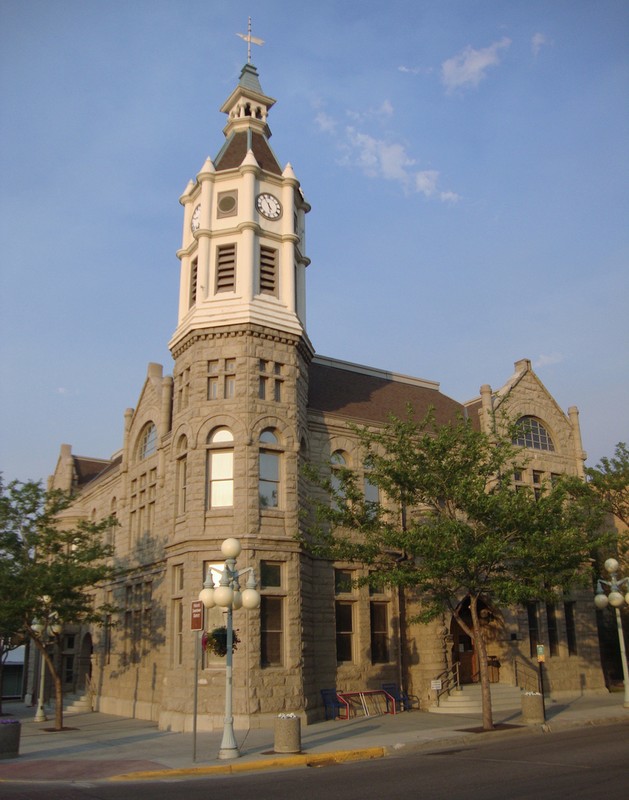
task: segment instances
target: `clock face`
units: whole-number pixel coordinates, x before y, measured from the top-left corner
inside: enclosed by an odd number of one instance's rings
[[[200,213],[201,209],[200,205],[197,205],[193,212],[191,220],[191,230],[194,232],[198,230],[200,226]]]
[[[267,193],[261,193],[256,200],[256,207],[259,212],[268,219],[275,220],[281,216],[282,212],[282,208],[279,200],[271,194]]]

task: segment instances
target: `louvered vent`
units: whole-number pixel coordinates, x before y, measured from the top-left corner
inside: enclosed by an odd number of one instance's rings
[[[234,291],[235,287],[236,255],[236,244],[222,245],[217,248],[216,287],[216,292]]]
[[[264,293],[268,294],[277,295],[277,250],[266,246],[260,246],[260,293]]]
[[[198,264],[197,259],[194,259],[191,264],[190,273],[190,281],[189,304],[189,308],[195,305],[197,297],[197,286],[198,268]]]

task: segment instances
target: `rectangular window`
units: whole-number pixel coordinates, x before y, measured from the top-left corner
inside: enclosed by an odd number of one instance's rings
[[[183,592],[184,584],[184,569],[183,564],[173,566],[173,589],[172,587],[173,594],[180,594]]]
[[[174,598],[172,610],[173,618],[173,662],[175,666],[180,666],[183,662],[183,600],[180,598]]]
[[[178,459],[177,464],[177,479],[176,502],[176,512],[179,516],[186,512],[187,491],[187,456],[185,455]]]
[[[152,531],[154,526],[157,474],[156,469],[152,469],[148,472],[142,473],[137,480],[132,481],[131,488],[130,504],[131,512],[130,518],[131,528],[131,546],[146,546],[148,537]]]
[[[371,658],[372,664],[383,663],[389,663],[388,628],[388,604],[385,602],[370,602],[370,609],[371,637]]]
[[[236,267],[236,244],[218,246],[216,260],[216,292],[235,291]]]
[[[281,402],[282,381],[277,379],[274,382],[274,402]]]
[[[380,502],[379,491],[379,487],[373,483],[371,481],[368,473],[366,473],[364,477],[364,493],[365,501],[376,504]]]
[[[184,409],[188,406],[189,398],[190,374],[190,368],[186,368],[176,377],[177,393],[176,391],[177,405],[177,411],[180,411]]]
[[[559,655],[559,645],[557,619],[555,606],[551,604],[546,604],[547,624],[548,628],[549,648],[550,657]]]
[[[260,450],[259,457],[259,490],[260,506],[263,508],[277,508],[279,502],[280,460],[279,454],[275,452]]]
[[[262,589],[271,588],[281,588],[282,584],[281,579],[281,562],[262,561],[260,568],[260,583]]]
[[[190,269],[190,276],[189,299],[189,309],[196,304],[197,296],[198,268],[198,262],[196,258],[191,262]]]
[[[282,570],[282,562],[262,560],[260,564],[261,606],[260,614],[261,634],[261,667],[281,666],[284,662],[283,651],[284,625],[283,612],[285,599],[283,591]]]
[[[538,607],[536,602],[531,602],[526,605],[529,632],[530,654],[531,658],[536,657],[537,653],[537,646],[540,642],[539,635]]]
[[[208,361],[208,375],[207,400],[214,400],[221,399],[221,391],[220,387],[222,386],[222,399],[233,399],[236,394],[236,358],[228,358],[224,360],[212,360]]]
[[[336,628],[336,644],[337,662],[341,663],[352,662],[353,618],[353,602],[341,601],[337,600],[335,604]]]
[[[283,661],[282,645],[283,631],[283,598],[262,595],[261,600],[260,620],[261,628],[261,663],[262,667],[282,665]]]
[[[236,358],[225,358],[225,400],[232,400],[236,395]]]
[[[173,565],[172,576],[172,593],[174,596],[172,600],[172,637],[173,645],[172,658],[174,666],[180,666],[183,662],[183,640],[184,620],[183,597],[182,599],[184,584],[184,568],[183,564]]]
[[[351,593],[353,589],[353,578],[351,570],[337,569],[334,570],[335,584],[335,594],[340,594]]]
[[[569,601],[564,603],[564,612],[566,627],[567,642],[569,655],[577,655],[577,642],[575,618],[575,601]]]
[[[261,294],[269,294],[277,296],[278,291],[277,282],[277,262],[278,250],[262,245],[260,247],[260,272],[259,279],[260,283],[259,290]]]
[[[209,491],[209,502],[210,508],[216,508],[229,507],[233,506],[233,450],[211,450],[208,455],[209,461],[209,478],[210,482]]]
[[[353,594],[353,574],[351,570],[343,569],[334,569],[335,593],[337,597],[335,604],[336,630],[336,641],[337,663],[353,662],[353,636],[354,632],[353,617],[354,601],[347,599],[338,599],[338,596],[349,595]]]
[[[263,400],[266,399],[267,390],[266,392],[267,383],[268,379],[264,377],[260,376],[259,380],[258,391],[258,397]]]
[[[543,472],[534,470],[532,472],[532,478],[534,493],[536,499],[540,499],[542,492]]]

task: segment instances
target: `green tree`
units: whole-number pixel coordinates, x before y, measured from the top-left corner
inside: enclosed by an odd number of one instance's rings
[[[616,517],[624,526],[629,527],[629,450],[624,442],[619,442],[615,448],[615,455],[611,458],[603,457],[598,465],[593,468],[586,468],[587,484],[588,489],[592,492],[604,511]]]
[[[69,508],[72,498],[66,493],[55,490],[45,492],[40,483],[13,481],[5,486],[0,479],[0,559],[1,563],[0,602],[7,625],[6,635],[29,637],[44,659],[55,685],[55,729],[63,729],[63,688],[58,664],[48,645],[51,641],[58,651],[58,629],[62,624],[102,623],[104,614],[112,610],[107,606],[96,606],[93,601],[94,586],[114,577],[115,570],[108,559],[112,551],[105,541],[105,533],[115,520],[106,519],[96,523],[75,520],[68,528],[64,527],[63,515]]]
[[[513,430],[503,422],[504,435],[487,436],[463,420],[437,427],[432,413],[418,423],[410,411],[406,419],[392,418],[381,430],[353,427],[362,447],[370,483],[377,485],[386,499],[381,505],[367,502],[355,475],[348,468],[337,472],[334,481],[309,469],[309,475],[329,496],[315,503],[316,521],[303,539],[305,546],[318,556],[355,562],[370,568],[365,581],[378,586],[389,585],[408,590],[419,600],[421,610],[415,619],[426,622],[448,610],[474,642],[478,657],[483,703],[483,728],[493,729],[487,652],[479,612],[481,602],[492,608],[534,600],[550,600],[576,584],[590,579],[584,568],[598,539],[596,531],[600,519],[593,509],[571,499],[561,481],[547,487],[538,500],[532,492],[512,490],[515,458],[521,466],[524,453],[512,443]],[[462,608],[469,603],[471,627],[461,615]]]

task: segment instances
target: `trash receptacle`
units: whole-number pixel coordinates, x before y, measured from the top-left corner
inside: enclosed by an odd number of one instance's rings
[[[0,759],[16,758],[19,754],[19,749],[21,729],[21,722],[16,719],[2,719],[0,722]]]
[[[274,751],[277,753],[297,753],[301,752],[301,718],[294,714],[280,714],[275,721],[274,734]]]
[[[544,699],[541,693],[533,692],[522,693],[521,703],[522,707],[522,719],[525,724],[543,724],[545,721],[545,716]]]

